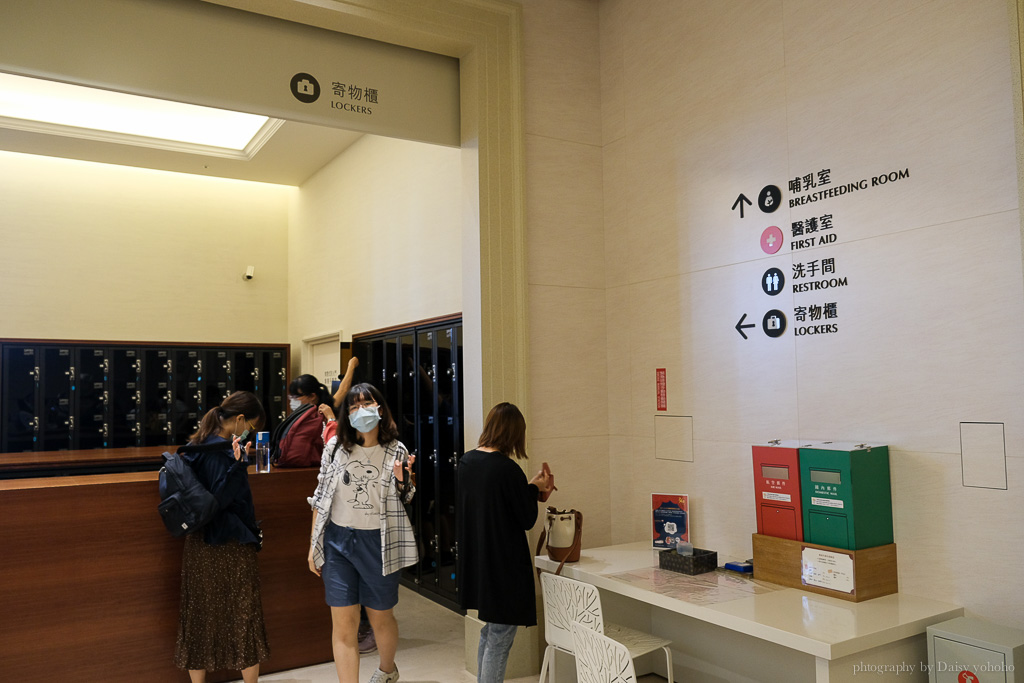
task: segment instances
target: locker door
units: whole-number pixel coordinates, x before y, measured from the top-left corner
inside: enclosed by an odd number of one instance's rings
[[[138,349],[115,348],[112,352],[111,373],[110,382],[112,394],[112,447],[117,448],[139,446],[142,442],[142,373],[143,369],[142,352]]]
[[[398,337],[396,349],[396,378],[398,382],[397,390],[399,406],[397,410],[403,417],[399,428],[400,438],[410,452],[417,456],[417,461],[414,465],[418,474],[419,468],[423,466],[419,461],[421,453],[418,430],[416,429],[417,421],[416,378],[417,374],[416,349],[415,337],[411,332]]]
[[[417,495],[420,499],[420,521],[422,533],[423,553],[420,564],[420,581],[436,590],[440,584],[440,516],[438,494],[439,446],[437,440],[436,385],[435,331],[421,331],[416,334],[417,375],[416,379],[417,439],[420,454],[417,461],[422,463],[417,485]]]
[[[355,370],[352,382],[353,386],[360,383],[368,382],[368,369],[370,362],[370,349],[371,345],[368,341],[362,340],[353,340],[352,345],[352,355],[359,359],[359,364]],[[343,373],[346,369],[342,368]]]
[[[3,413],[2,452],[18,452],[35,450],[41,427],[41,417],[39,407],[39,388],[40,366],[37,347],[5,345],[2,348],[2,361],[0,399]]]
[[[143,353],[144,383],[144,400],[145,404],[143,446],[163,446],[172,444],[173,426],[171,411],[173,403],[173,392],[172,383],[174,360],[169,349],[146,349]]]
[[[395,347],[394,378],[396,397],[394,405],[388,404],[393,409],[399,432],[399,438],[409,451],[417,457],[413,467],[417,478],[417,493],[412,502],[406,508],[417,541],[421,562],[407,568],[403,572],[403,576],[417,585],[422,583],[420,573],[425,544],[421,521],[423,514],[422,475],[425,464],[420,457],[421,453],[418,440],[416,401],[416,379],[415,336],[410,333],[397,337]]]
[[[453,328],[446,328],[435,332],[435,408],[438,451],[437,462],[437,522],[438,526],[439,588],[452,599],[457,598],[456,557],[456,489],[457,463],[462,454],[462,440],[457,432],[459,426],[455,410],[457,377],[456,372],[457,339]]]
[[[231,393],[233,381],[233,352],[223,349],[207,349],[203,370],[202,379],[204,386],[204,392],[206,410],[219,405]]]
[[[459,461],[467,449],[464,436],[464,390],[463,341],[463,330],[461,322],[452,329],[455,341],[455,356],[453,378],[454,386],[453,391],[454,401],[452,410],[455,418],[453,431],[457,456],[453,473],[456,501],[459,493],[458,489]],[[460,592],[461,577],[455,575],[456,593]],[[459,544],[457,536],[455,542],[455,557],[457,565],[459,550]],[[457,516],[454,521],[456,530],[458,527],[458,521]]]
[[[279,349],[268,350],[264,355],[265,363],[263,375],[264,394],[266,398],[264,405],[269,424],[264,427],[264,431],[270,431],[283,420],[287,413],[287,402],[288,370],[286,366],[286,353]]]
[[[259,372],[257,352],[253,350],[236,350],[234,354],[234,362],[233,375],[234,385],[230,391],[248,391],[259,394],[257,389],[259,382]]]
[[[399,439],[407,448],[411,448],[409,444],[404,441],[402,425],[399,415],[401,396],[399,392],[399,372],[398,337],[389,337],[382,340],[383,347],[382,360],[383,365],[381,369],[382,384],[381,389],[389,408],[392,412],[399,430]]]
[[[40,379],[41,401],[43,415],[39,451],[65,450],[73,448],[74,424],[72,409],[75,383],[74,379],[75,371],[72,364],[74,353],[70,346],[46,346],[41,348],[42,362]]]
[[[172,419],[173,427],[172,443],[186,443],[191,435],[196,431],[204,410],[204,399],[201,380],[203,353],[200,349],[176,349],[170,352],[174,359],[171,383],[173,390]]]
[[[366,348],[366,361],[365,376],[363,382],[372,384],[383,392],[385,385],[385,369],[386,365],[385,356],[385,344],[383,339],[376,339],[367,343]],[[360,358],[360,367],[362,367],[363,358]]]
[[[82,347],[77,349],[75,364],[77,376],[73,410],[77,449],[106,448],[110,446],[110,387],[109,383],[110,361],[107,349],[92,347]]]

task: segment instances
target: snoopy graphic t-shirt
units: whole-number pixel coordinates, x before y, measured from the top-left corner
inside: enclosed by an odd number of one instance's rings
[[[380,529],[380,512],[382,504],[380,486],[385,450],[382,446],[378,445],[368,448],[354,446],[351,454],[343,468],[343,472],[335,490],[331,508],[331,522],[337,525],[357,529]]]

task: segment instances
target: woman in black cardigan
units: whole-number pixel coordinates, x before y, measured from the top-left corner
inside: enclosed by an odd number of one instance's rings
[[[511,458],[525,458],[525,419],[517,407],[509,403],[500,403],[490,411],[476,449],[465,454],[459,462],[458,501],[460,601],[463,609],[477,609],[479,618],[483,623],[478,650],[478,681],[482,683],[503,682],[508,655],[518,626],[531,626],[537,623],[535,588],[531,553],[525,532],[533,527],[538,517],[538,501],[541,491],[549,491],[551,477],[542,470],[528,482],[522,469]]]
[[[265,421],[265,413],[257,397],[250,392],[239,391],[231,394],[218,406],[207,412],[182,455],[193,469],[201,483],[217,498],[220,510],[208,524],[186,537],[182,566],[179,630],[174,661],[179,668],[187,669],[192,683],[203,683],[207,670],[233,669],[241,671],[245,683],[256,683],[260,664],[269,654],[263,616],[257,555],[261,539],[248,480],[244,443],[249,434],[258,430]]]

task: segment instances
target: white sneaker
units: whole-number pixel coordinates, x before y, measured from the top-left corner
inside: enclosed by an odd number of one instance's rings
[[[378,668],[374,673],[369,682],[370,683],[396,683],[399,679],[399,672],[397,666],[392,673],[386,673]]]

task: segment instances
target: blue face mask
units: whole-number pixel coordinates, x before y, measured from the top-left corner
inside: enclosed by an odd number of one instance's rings
[[[361,433],[367,433],[371,431],[378,425],[380,418],[376,407],[371,408],[359,407],[356,412],[349,415],[349,421],[352,427]]]

